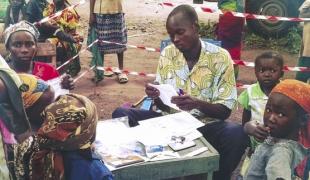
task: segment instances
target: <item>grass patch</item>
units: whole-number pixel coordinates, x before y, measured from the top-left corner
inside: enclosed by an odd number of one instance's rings
[[[207,23],[201,22],[199,22],[199,35],[204,38],[211,39],[216,39],[216,23],[209,21]]]
[[[245,48],[247,49],[258,48],[262,48],[274,50],[279,51],[279,50],[287,52],[292,54],[296,54],[299,53],[302,41],[302,39],[300,31],[298,27],[293,27],[289,29],[289,33],[285,36],[281,38],[264,38],[253,33],[254,32],[249,32],[245,33],[244,44]]]
[[[258,48],[269,49],[279,51],[279,50],[287,52],[292,54],[296,54],[299,53],[302,41],[302,37],[301,35],[302,29],[299,27],[293,27],[289,29],[289,33],[285,36],[281,38],[264,38],[255,34],[254,33],[250,31],[246,31],[243,40],[245,49],[254,49]],[[207,23],[201,22],[198,24],[200,25],[199,32],[200,36],[203,37],[212,39],[216,39],[216,23],[208,21]]]

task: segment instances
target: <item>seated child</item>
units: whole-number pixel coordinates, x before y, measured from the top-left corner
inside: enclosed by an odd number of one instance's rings
[[[254,151],[256,146],[266,138],[268,134],[267,128],[264,126],[263,119],[264,111],[269,95],[271,91],[280,81],[280,79],[283,75],[283,58],[280,54],[273,52],[265,52],[255,58],[255,74],[258,82],[253,84],[241,93],[238,99],[239,102],[244,109],[242,119],[242,123],[244,127],[244,131],[250,136],[251,144],[249,152],[242,166],[240,174],[243,176],[247,169],[250,156]]]
[[[295,178],[294,172],[294,168],[308,153],[309,141],[307,129],[308,117],[307,115],[310,111],[310,85],[304,83],[296,80],[284,80],[275,87],[270,94],[266,106],[264,116],[264,124],[270,136],[261,144],[256,149],[252,156],[248,171],[245,177],[246,180],[250,180],[255,179],[259,180],[270,179],[274,180],[277,179],[284,179],[286,180]]]

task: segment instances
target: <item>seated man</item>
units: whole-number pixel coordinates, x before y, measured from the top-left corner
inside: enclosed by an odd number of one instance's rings
[[[214,175],[215,179],[223,180],[230,179],[231,174],[240,161],[248,142],[247,136],[245,135],[241,126],[234,123],[223,121],[229,117],[236,102],[237,96],[233,67],[230,55],[226,50],[211,44],[203,42],[199,39],[198,28],[198,17],[194,9],[187,5],[180,5],[173,10],[169,15],[166,23],[166,27],[173,44],[165,48],[162,53],[160,58],[155,81],[162,84],[171,84],[176,90],[181,89],[185,90],[185,95],[172,97],[171,102],[176,104],[182,110],[188,111],[207,125],[198,129],[204,136],[220,153],[220,166],[219,171]],[[112,114],[113,118],[124,116],[128,116],[131,126],[138,125],[137,121],[163,115],[161,113],[142,110],[118,108]],[[146,93],[149,97],[153,98],[156,105],[162,110],[167,112],[170,109],[162,103],[159,98],[159,92],[156,88],[146,85]]]

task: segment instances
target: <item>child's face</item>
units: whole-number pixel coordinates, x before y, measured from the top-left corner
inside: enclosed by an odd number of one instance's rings
[[[266,106],[264,114],[264,123],[269,129],[270,127],[270,134],[272,137],[281,138],[285,138],[292,132],[298,128],[299,126],[297,119],[297,104],[292,100],[286,96],[282,94],[278,93],[272,93],[269,98],[267,103]]]
[[[272,58],[268,58],[266,59],[261,59],[256,65],[255,70],[255,74],[256,76],[258,81],[263,88],[273,88],[279,81],[283,74],[282,68],[277,62],[277,61]]]

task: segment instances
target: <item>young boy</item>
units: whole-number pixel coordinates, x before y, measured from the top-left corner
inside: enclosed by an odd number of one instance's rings
[[[251,158],[249,169],[245,177],[246,180],[259,179],[259,180],[270,179],[294,179],[294,167],[308,154],[308,150],[302,144],[305,140],[309,141],[307,124],[309,119],[306,113],[310,113],[310,85],[304,83],[296,80],[284,80],[275,87],[272,91],[267,102],[264,115],[264,124],[270,136],[260,145],[257,148]]]
[[[244,91],[241,94],[238,99],[239,102],[244,109],[243,111],[242,122],[245,132],[260,141],[264,140],[268,134],[266,129],[263,124],[263,115],[266,103],[267,103],[268,97],[272,89],[279,83],[280,79],[283,75],[283,58],[280,54],[273,52],[265,52],[257,57],[255,60],[255,74],[258,82],[252,85]]]
[[[248,155],[244,161],[240,175],[244,175],[247,170],[249,160],[250,156],[254,151],[256,146],[266,138],[268,134],[268,132],[263,122],[263,116],[266,103],[267,103],[268,97],[272,89],[279,83],[280,79],[283,75],[283,58],[280,54],[273,52],[265,52],[258,56],[255,60],[255,74],[258,82],[252,85],[240,94],[238,100],[241,105],[244,109],[243,111],[242,122],[245,131],[250,137],[251,143],[251,147]]]

